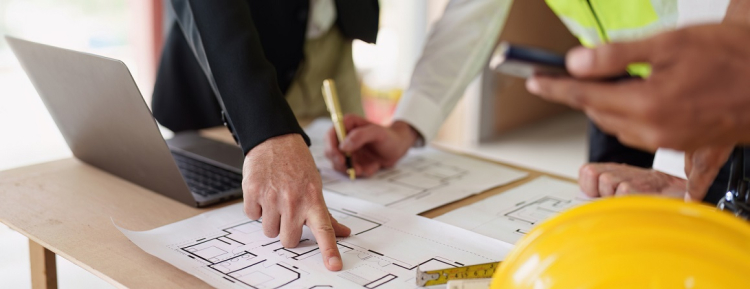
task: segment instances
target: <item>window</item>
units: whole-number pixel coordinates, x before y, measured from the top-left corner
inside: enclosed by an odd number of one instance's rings
[[[128,66],[146,99],[150,99],[160,43],[162,10],[160,0],[0,0],[0,35],[8,35],[32,41],[96,54],[121,60]],[[69,156],[69,151],[55,125],[30,82],[4,39],[0,37],[0,133],[0,170],[43,161]]]

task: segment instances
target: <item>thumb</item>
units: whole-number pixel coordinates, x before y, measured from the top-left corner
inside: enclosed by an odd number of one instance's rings
[[[685,197],[685,201],[690,201],[699,202],[703,200],[706,195],[709,188],[713,182],[717,175],[720,167],[714,171],[710,169],[703,171],[701,171],[694,169],[688,177],[687,186],[688,191]]]
[[[689,162],[690,168],[688,176],[686,201],[702,201],[711,185],[722,167],[729,157],[732,151],[733,146],[719,146],[713,147],[703,148],[691,153],[686,154],[686,156],[691,156],[691,161]]]
[[[583,47],[578,47],[571,50],[566,57],[566,65],[568,70],[573,76],[581,78],[604,78],[622,75],[626,73],[629,65],[633,63],[646,62],[650,61],[653,43],[651,39],[641,41],[606,44],[592,49]]]
[[[327,133],[326,136],[326,149],[333,151],[336,151],[339,145],[337,134],[334,128],[332,126]]]
[[[349,132],[349,133],[345,139],[342,143],[340,147],[341,150],[348,153],[352,153],[358,150],[364,146],[370,143],[376,142],[385,138],[387,133],[386,128],[376,125],[373,124],[357,128]]]

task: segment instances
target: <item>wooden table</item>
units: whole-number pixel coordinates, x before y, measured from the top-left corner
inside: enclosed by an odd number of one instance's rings
[[[148,230],[194,216],[238,201],[205,209],[192,208],[92,167],[74,158],[70,158],[11,170],[0,173],[0,222],[29,238],[33,288],[57,288],[55,254],[59,255],[110,283],[118,287],[151,288],[209,288],[206,283],[143,251],[131,242],[114,227],[113,220],[120,226],[133,230]],[[518,186],[545,174],[521,168],[513,167],[530,173],[525,179],[425,212],[422,216],[433,218],[460,207],[468,205]],[[233,142],[224,127],[202,131],[203,135],[224,141]],[[564,180],[573,180],[557,177]]]

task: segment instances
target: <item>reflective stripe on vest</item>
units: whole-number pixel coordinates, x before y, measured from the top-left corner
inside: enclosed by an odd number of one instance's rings
[[[573,34],[579,38],[582,44],[590,46],[612,41],[627,41],[645,38],[676,27],[678,15],[678,0],[545,0],[551,9],[558,15]]]
[[[678,0],[545,0],[550,8],[554,11],[573,34],[578,37],[582,44],[589,47],[608,42],[617,41],[628,41],[646,38],[661,32],[674,29],[678,19]],[[629,69],[632,74],[644,76],[650,74],[650,67],[646,65],[634,65]]]

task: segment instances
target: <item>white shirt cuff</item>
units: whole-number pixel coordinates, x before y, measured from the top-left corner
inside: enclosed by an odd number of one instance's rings
[[[656,153],[652,167],[654,170],[658,171],[677,177],[684,179],[688,179],[687,178],[684,167],[685,154],[684,152],[667,149],[659,148]]]
[[[429,142],[435,138],[444,120],[444,114],[441,107],[428,98],[417,94],[411,94],[407,91],[399,103],[393,117],[393,121],[403,121],[409,124],[422,135],[425,142]]]

